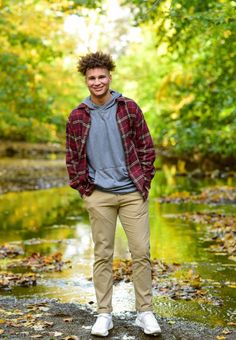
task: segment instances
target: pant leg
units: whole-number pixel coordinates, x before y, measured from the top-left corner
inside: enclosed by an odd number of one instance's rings
[[[136,310],[141,311],[147,311],[152,310],[152,280],[151,275],[150,252],[150,233],[148,207],[148,201],[144,201],[140,193],[138,192],[123,195],[119,195],[120,201],[119,218],[127,236],[129,248],[133,262],[133,280],[135,292],[136,304]]]
[[[116,195],[109,193],[105,193],[101,191],[95,190],[91,196],[85,198],[85,202],[89,215],[91,226],[94,245],[94,255],[93,278],[97,302],[97,309],[99,313],[110,313],[112,310],[112,294],[113,280],[112,265],[114,249],[114,241],[117,217],[117,202]]]

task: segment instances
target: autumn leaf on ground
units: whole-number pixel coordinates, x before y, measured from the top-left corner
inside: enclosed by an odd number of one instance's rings
[[[44,321],[44,326],[48,327],[52,327],[54,324],[54,322]]]
[[[47,302],[39,302],[32,304],[28,304],[27,307],[27,309],[31,309],[34,310],[42,308],[47,308],[47,310],[49,309],[48,304]]]
[[[58,337],[63,335],[63,333],[61,332],[55,331],[57,332],[50,332],[49,335],[52,336]]]
[[[205,240],[209,242],[210,240],[213,244],[209,245],[209,250],[221,254],[229,254],[231,260],[236,260],[236,216],[232,215],[220,214],[213,212],[205,213],[199,212],[191,213],[187,212],[182,214],[174,215],[173,217],[191,221],[195,223],[203,224],[207,225],[206,231]]]
[[[9,258],[15,257],[24,253],[23,248],[20,247],[9,243],[5,243],[2,245],[0,245],[0,259],[7,258],[11,257]]]
[[[226,337],[222,335],[220,335],[216,336],[216,339],[219,340],[225,340],[226,338]]]
[[[192,194],[192,195],[188,192],[184,191],[180,192],[175,192],[168,196],[164,196],[157,199],[159,202],[164,203],[180,203],[184,202],[205,203],[236,203],[236,187],[222,186],[220,187],[216,187],[204,188],[200,194]]]
[[[225,328],[222,332],[222,334],[227,335],[227,334],[231,334],[233,332],[231,331],[227,328]]]
[[[193,300],[193,299],[206,302],[214,301],[214,303],[220,304],[220,301],[215,302],[214,297],[207,295],[207,291],[202,288],[202,282],[201,277],[197,274],[191,269],[186,273],[182,273],[180,277],[171,277],[176,273],[177,273],[181,266],[177,263],[171,264],[167,264],[162,261],[155,259],[151,260],[152,276],[152,283],[157,295],[164,295],[170,298],[175,300],[179,299],[186,300]],[[132,260],[122,259],[115,259],[113,262],[113,281],[117,283],[123,280],[123,281],[128,282],[132,281]]]
[[[32,335],[29,337],[34,338],[42,338],[44,336],[40,334],[34,334],[36,335]]]
[[[191,285],[192,286],[196,288],[200,288],[201,286],[201,282],[200,275],[194,273],[192,269],[191,269],[186,273],[186,277],[184,279],[183,277],[183,282],[189,282]]]
[[[113,262],[113,281],[116,282],[123,280],[126,282],[127,282],[131,281],[132,269],[132,261],[127,259],[114,259]]]
[[[0,273],[0,289],[11,289],[11,287],[16,286],[20,286],[24,287],[35,286],[37,283],[36,274],[32,273],[21,274],[7,273]]]
[[[26,267],[35,272],[50,271],[62,271],[62,270],[65,266],[66,268],[71,267],[71,261],[69,260],[63,261],[62,258],[62,254],[60,253],[56,253],[52,255],[44,256],[39,253],[32,253],[29,257],[14,261],[8,265],[8,268],[21,267]]]
[[[116,283],[123,280],[123,281],[128,282],[132,281],[132,260],[128,259],[114,259],[113,262],[113,282]],[[180,265],[176,263],[172,264],[167,264],[157,259],[153,259],[152,261],[151,259],[152,278],[154,279],[156,277],[164,276],[169,273],[176,271],[180,266]]]

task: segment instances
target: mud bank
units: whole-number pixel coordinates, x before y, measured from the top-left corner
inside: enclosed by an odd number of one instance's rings
[[[18,159],[11,159],[0,159],[0,194],[11,192],[18,192],[28,190],[33,190],[46,189],[54,187],[59,187],[63,186],[68,185],[68,176],[66,170],[65,159],[51,160],[40,160]]]
[[[40,338],[38,339],[60,339],[75,340],[98,339],[101,337],[95,337],[90,335],[91,328],[97,315],[87,307],[78,304],[70,303],[60,303],[59,300],[51,299],[16,299],[8,297],[0,299],[0,300],[0,339],[11,340]],[[155,338],[165,340],[203,340],[223,339],[232,340],[236,338],[236,330],[231,327],[223,328],[224,327],[209,328],[202,324],[188,321],[176,318],[161,318],[157,317],[162,329],[162,335]],[[116,314],[113,316],[114,326],[106,339],[138,339],[142,340],[155,337],[144,335],[140,329],[134,324],[135,316],[135,312],[126,312],[128,313]]]

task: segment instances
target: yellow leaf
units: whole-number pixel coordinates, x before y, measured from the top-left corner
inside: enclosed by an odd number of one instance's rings
[[[232,331],[231,331],[227,328],[226,328],[222,331],[223,332],[221,333],[226,335],[232,333]]]
[[[222,335],[219,335],[215,338],[218,340],[222,340],[226,339],[226,337]]]

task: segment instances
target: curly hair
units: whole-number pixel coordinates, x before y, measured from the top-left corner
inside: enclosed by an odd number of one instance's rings
[[[109,71],[113,71],[115,68],[115,64],[110,55],[102,52],[97,52],[93,53],[89,53],[84,56],[80,57],[78,62],[77,69],[83,76],[85,76],[88,69],[99,68],[104,68],[108,70]]]

